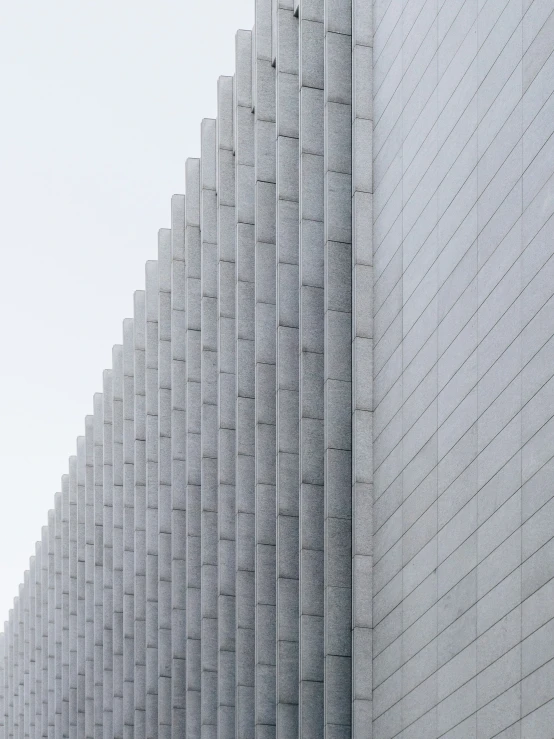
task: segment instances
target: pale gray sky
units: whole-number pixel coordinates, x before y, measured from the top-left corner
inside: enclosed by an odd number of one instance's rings
[[[84,434],[84,416],[92,411],[92,393],[101,390],[102,369],[111,365],[111,345],[121,342],[122,319],[131,315],[133,290],[143,288],[145,260],[156,257],[158,227],[170,226],[170,197],[184,191],[184,161],[189,156],[199,156],[201,118],[216,116],[216,78],[233,72],[235,30],[253,27],[254,0],[32,0],[3,3],[0,30],[0,234],[1,264],[0,307],[1,332],[0,391],[0,632],[22,578],[71,454],[75,453],[77,436]]]

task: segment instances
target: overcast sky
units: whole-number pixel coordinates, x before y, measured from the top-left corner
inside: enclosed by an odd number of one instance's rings
[[[0,237],[1,260],[0,311],[1,321],[0,360],[0,632],[17,591],[63,474],[68,471],[68,457],[76,452],[76,437],[84,433],[84,416],[92,412],[92,394],[101,390],[102,369],[111,366],[111,345],[121,342],[123,318],[132,315],[133,291],[144,286],[144,261],[156,257],[158,228],[170,225],[170,195],[184,191],[184,159],[200,154],[200,124],[202,117],[215,117],[217,77],[234,72],[234,41],[237,28],[252,28],[255,0],[61,0],[14,2],[3,1],[0,29]]]

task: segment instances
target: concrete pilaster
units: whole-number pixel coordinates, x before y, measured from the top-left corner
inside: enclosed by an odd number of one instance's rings
[[[201,512],[201,736],[210,739],[217,737],[217,638],[218,549],[217,467],[218,451],[217,405],[217,225],[216,160],[216,121],[212,119],[203,119],[201,130],[200,193],[201,273]]]
[[[373,474],[372,455],[368,452],[372,448],[373,370],[373,332],[367,318],[373,315],[372,214],[373,70],[372,46],[373,42],[372,4],[354,0],[352,4],[352,430],[352,722],[352,735],[354,739],[372,739],[372,611],[368,597],[372,590],[373,546]]]
[[[77,629],[78,607],[77,573],[78,561],[77,551],[78,541],[78,483],[77,479],[78,473],[78,461],[76,456],[71,456],[69,460],[69,554],[68,570],[69,578],[69,625],[68,636],[69,658],[68,666],[69,694],[69,735],[75,736],[77,731],[77,652],[78,646]]]
[[[299,657],[298,653],[299,522],[299,214],[299,68],[298,19],[294,17],[292,0],[274,1],[273,33],[276,74],[276,189],[277,201],[276,224],[276,322],[277,326],[276,347],[276,459],[277,521],[276,589],[277,674],[276,678],[277,726],[276,734],[279,739],[298,736]]]
[[[186,461],[186,500],[187,516],[186,547],[186,631],[187,635],[186,678],[187,697],[186,701],[187,739],[198,739],[201,733],[201,602],[201,490],[201,333],[201,252],[200,229],[200,160],[190,158],[186,163],[185,239],[186,343]]]
[[[14,616],[15,620],[17,637],[14,646],[14,680],[16,691],[14,706],[15,719],[14,724],[14,735],[20,739],[24,738],[24,612],[25,608],[24,585],[22,582],[19,586],[19,594],[16,604],[14,600]]]
[[[9,738],[14,737],[14,697],[15,695],[14,684],[14,609],[13,608],[9,610],[8,625],[9,648],[8,657],[8,677],[7,681],[9,693],[7,712],[8,734]]]
[[[233,738],[235,729],[235,535],[235,486],[236,416],[235,397],[236,389],[235,284],[236,237],[235,228],[235,166],[233,125],[234,121],[234,81],[232,77],[219,77],[218,84],[217,154],[217,216],[218,306],[217,316],[218,328],[217,360],[218,380],[217,399],[218,417],[218,651],[218,739]]]
[[[86,504],[86,436],[78,436],[77,441],[77,563],[76,569],[77,587],[77,674],[76,683],[77,697],[77,736],[86,737],[85,717],[86,713],[86,644],[85,640],[86,626],[86,518],[87,511]]]
[[[186,320],[185,204],[185,198],[181,195],[173,195],[171,203],[171,382],[171,600],[171,739],[180,739],[186,736],[186,662],[187,652],[186,613],[187,521],[186,479],[187,471],[186,442],[187,419]]]
[[[29,675],[28,736],[34,736],[35,732],[36,712],[36,663],[37,655],[36,632],[36,595],[37,583],[36,578],[37,566],[40,572],[40,543],[36,541],[35,550],[35,555],[31,558],[29,572],[29,625],[28,629],[29,633],[28,650]],[[1,674],[0,676],[0,687],[1,685]]]
[[[145,716],[146,700],[146,504],[146,375],[145,342],[146,322],[145,291],[136,291],[134,297],[133,341],[134,345],[134,554],[134,724],[134,736],[138,739],[146,739],[146,720]]]
[[[25,571],[24,575],[23,592],[23,676],[23,680],[22,684],[23,690],[22,694],[23,700],[23,736],[28,736],[30,723],[30,624],[30,591],[31,573],[30,569]]]
[[[85,418],[85,739],[94,739],[94,662],[95,650],[94,643],[95,591],[94,587],[95,567],[95,538],[96,534],[95,513],[94,458],[94,417],[90,415]]]
[[[70,645],[69,632],[70,610],[69,594],[70,586],[70,559],[69,555],[70,541],[70,504],[69,475],[65,473],[62,477],[61,487],[62,492],[61,549],[61,675],[61,734],[64,738],[69,735],[69,704],[70,682],[69,668],[70,656]]]
[[[171,367],[171,288],[172,248],[171,230],[162,228],[159,235],[158,255],[159,290],[158,297],[159,340],[158,349],[158,546],[158,738],[163,739],[171,739],[171,683],[172,677],[171,590],[171,538],[172,508],[171,486],[172,482],[171,425],[172,412]]]
[[[254,141],[254,116],[252,112],[252,32],[239,30],[236,37],[236,49],[234,146],[235,156],[236,292],[235,324],[236,356],[236,395],[235,528],[236,564],[235,606],[236,630],[235,639],[236,661],[235,729],[237,736],[254,739],[255,589],[255,336],[255,270],[254,266],[255,244],[254,222],[255,200]]]
[[[104,587],[103,572],[104,553],[103,536],[104,501],[103,486],[103,423],[104,405],[101,393],[96,393],[93,400],[94,404],[93,457],[94,492],[94,520],[95,528],[94,551],[94,577],[93,581],[94,595],[94,651],[93,655],[94,675],[94,695],[93,700],[94,722],[94,739],[103,739],[103,602],[103,591]]]
[[[254,39],[255,141],[255,365],[255,373],[256,549],[255,580],[256,585],[255,720],[257,739],[275,736],[276,712],[276,440],[276,380],[275,373],[276,351],[276,150],[276,114],[275,73],[272,63],[272,15],[271,0],[257,0]]]
[[[123,574],[123,731],[124,739],[131,739],[134,735],[134,685],[135,663],[134,638],[135,605],[134,598],[135,568],[135,515],[134,510],[135,498],[134,483],[135,441],[134,418],[135,402],[134,355],[134,319],[125,319],[123,325]]]
[[[324,433],[325,477],[324,514],[324,624],[325,670],[324,721],[326,735],[339,732],[345,737],[351,735],[351,428],[352,417],[351,405],[351,277],[352,273],[351,232],[352,155],[351,148],[351,70],[352,66],[351,3],[340,0],[325,0],[324,13],[325,50],[324,81],[324,159],[325,179],[324,330]]]
[[[299,179],[300,225],[300,371],[300,559],[299,608],[300,614],[299,665],[300,687],[299,733],[302,737],[308,730],[317,739],[323,738],[323,656],[324,652],[323,631],[323,489],[324,479],[323,456],[324,431],[323,427],[324,407],[323,396],[324,346],[323,290],[324,284],[324,111],[323,98],[324,76],[324,25],[323,0],[301,4],[299,8],[299,84],[300,88],[299,135],[300,166]]]
[[[146,406],[146,593],[146,739],[155,739],[158,729],[158,529],[158,442],[159,434],[158,393],[159,289],[158,262],[154,260],[146,262],[145,319]]]
[[[124,509],[123,429],[124,425],[123,394],[123,346],[115,345],[112,350],[113,385],[112,408],[112,454],[113,488],[113,601],[112,627],[113,663],[113,739],[123,739],[123,602],[124,598],[123,569],[124,544],[123,539]]]
[[[56,512],[55,508],[48,512],[48,663],[47,667],[48,707],[48,739],[55,739],[55,691],[56,669],[55,663],[56,657],[56,635],[55,630],[56,596],[55,586],[56,582],[55,559],[56,535]],[[13,679],[13,674],[10,670],[10,678]]]
[[[40,619],[41,648],[40,671],[40,694],[37,698],[37,713],[38,711],[35,735],[36,739],[41,739],[48,736],[48,594],[48,558],[49,554],[48,545],[48,526],[43,526],[41,541],[42,546],[41,569],[41,596]],[[5,685],[7,685],[7,665],[5,659]],[[5,714],[7,708],[5,699]],[[7,655],[7,648],[5,654]]]
[[[104,370],[103,377],[103,427],[102,431],[103,457],[102,463],[103,486],[103,562],[102,575],[103,579],[102,610],[103,694],[103,714],[102,723],[104,739],[112,738],[113,734],[113,370]]]
[[[6,676],[5,663],[6,635],[8,629],[4,625],[4,631],[0,636],[0,738],[6,739],[7,727],[5,709],[5,700],[7,693],[5,680]]]
[[[42,695],[41,691],[42,677],[42,627],[41,620],[42,598],[42,541],[38,540],[35,546],[35,559],[33,591],[33,612],[31,616],[31,674],[30,737],[40,736],[40,718],[42,710]],[[3,659],[0,657],[0,693],[3,698]],[[0,706],[0,717],[3,722],[3,706]]]
[[[54,554],[54,577],[55,599],[54,628],[54,718],[54,736],[63,736],[62,721],[62,653],[63,612],[62,563],[62,527],[63,491],[56,494],[55,499],[55,531]],[[14,681],[17,681],[17,673],[14,668]]]

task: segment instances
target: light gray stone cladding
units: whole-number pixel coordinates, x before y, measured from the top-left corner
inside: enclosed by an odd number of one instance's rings
[[[174,195],[144,282],[94,401],[0,637],[0,739],[516,739],[552,739],[554,732],[554,10],[551,0],[256,0],[255,28],[237,32],[235,75],[217,80],[217,117],[200,123],[201,157],[184,162],[184,195]]]

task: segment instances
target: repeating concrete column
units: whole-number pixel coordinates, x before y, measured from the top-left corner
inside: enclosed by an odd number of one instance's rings
[[[271,0],[258,0],[256,6],[254,77],[253,86],[255,93],[255,176],[256,184],[255,207],[255,291],[256,297],[255,334],[256,373],[255,383],[256,527],[256,671],[255,677],[256,737],[275,736],[276,713],[275,708],[276,684],[276,477],[276,382],[275,373],[276,351],[276,180],[275,73],[272,63],[272,17]]]
[[[94,676],[94,695],[93,700],[94,722],[94,739],[103,739],[103,641],[103,592],[104,588],[103,569],[104,556],[103,533],[104,500],[103,485],[103,424],[104,407],[102,393],[96,393],[93,400],[94,406],[93,453],[94,493],[94,521],[95,525],[94,556],[94,577],[93,581],[94,595],[94,650],[93,654]]]
[[[218,230],[217,236],[218,282],[218,349],[217,358],[218,382],[218,574],[218,739],[233,739],[235,730],[235,494],[236,410],[235,406],[236,358],[235,329],[235,167],[233,125],[234,111],[233,77],[220,77],[218,81],[217,158]]]
[[[61,681],[61,734],[64,738],[69,735],[69,704],[70,682],[69,668],[70,656],[69,630],[70,610],[69,594],[70,586],[70,559],[69,555],[70,541],[70,507],[69,474],[62,476],[62,488],[61,553]]]
[[[134,419],[135,397],[134,360],[134,319],[125,319],[123,326],[123,549],[123,722],[123,731],[124,739],[131,739],[134,735],[134,685],[135,663],[134,636],[135,622],[134,588],[135,576],[135,516],[134,511],[135,484],[134,468],[135,440]]]
[[[40,719],[42,711],[42,625],[41,621],[42,603],[42,555],[43,547],[42,540],[36,541],[35,552],[34,595],[34,616],[31,621],[32,634],[31,639],[31,718],[30,737],[34,738],[41,735]],[[3,694],[3,667],[2,658],[0,658],[0,669],[2,673],[0,677],[0,694]],[[3,709],[0,705],[0,720],[3,720]]]
[[[25,571],[24,575],[23,592],[23,679],[22,683],[23,689],[23,736],[29,736],[30,716],[30,593],[31,569]]]
[[[37,549],[41,549],[38,541],[35,547],[35,555],[31,558],[29,572],[29,607],[28,618],[29,624],[28,629],[29,637],[28,641],[29,685],[28,720],[28,736],[34,736],[35,731],[36,709],[36,659],[37,655],[36,636],[36,577],[37,565],[40,570],[40,561],[37,563]],[[1,675],[0,677],[0,693],[1,691]]]
[[[298,736],[298,696],[299,688],[298,633],[299,615],[298,598],[299,576],[299,269],[299,129],[298,20],[294,17],[292,0],[278,0],[274,5],[273,33],[276,74],[276,156],[277,202],[276,303],[277,307],[276,388],[277,460],[276,464],[277,514],[277,679],[277,738]]]
[[[95,605],[95,541],[96,533],[95,510],[94,459],[94,416],[88,415],[85,419],[85,739],[94,739],[94,720],[95,716],[94,699],[94,677],[95,636],[94,629]]]
[[[254,116],[252,110],[252,32],[239,30],[236,37],[235,109],[234,114],[235,161],[236,285],[235,333],[236,347],[236,457],[235,518],[236,564],[235,608],[236,630],[235,640],[236,660],[235,734],[246,739],[254,739],[255,587],[255,388],[255,227]]]
[[[55,629],[56,601],[56,592],[55,588],[56,580],[55,560],[56,544],[56,512],[55,508],[48,512],[48,663],[47,667],[48,705],[48,739],[55,739],[55,696],[56,674],[56,633]]]
[[[7,716],[8,730],[8,735],[10,738],[14,737],[14,610],[10,608],[8,619],[8,638],[9,642],[8,653],[8,677],[7,681],[9,693]]]
[[[350,737],[351,713],[351,424],[352,367],[351,362],[351,281],[352,267],[351,244],[351,216],[352,160],[350,131],[352,118],[351,95],[352,45],[351,3],[325,0],[325,78],[324,93],[325,115],[325,278],[324,301],[325,325],[324,413],[325,425],[325,598],[324,603],[325,673],[325,735],[339,731]]]
[[[62,616],[63,599],[62,580],[62,491],[55,495],[55,523],[54,562],[55,609],[54,620],[55,629],[54,656],[54,709],[53,713],[54,723],[54,736],[63,736],[62,723],[62,633],[63,629]]]
[[[23,663],[24,641],[24,586],[20,583],[18,596],[14,603],[14,628],[15,632],[14,645],[14,685],[15,689],[14,706],[14,736],[20,739],[24,738],[23,713],[23,704],[24,700],[23,691]]]
[[[323,464],[324,418],[324,324],[323,301],[324,277],[324,107],[323,98],[324,76],[324,25],[323,0],[310,3],[301,3],[299,9],[299,73],[300,95],[299,132],[300,166],[299,198],[300,204],[300,378],[300,575],[299,598],[300,624],[299,668],[300,688],[299,732],[301,737],[308,733],[318,739],[323,738],[323,687],[324,665],[323,616],[323,572],[324,468]]]
[[[5,670],[5,660],[6,638],[7,629],[5,623],[4,627],[4,631],[0,636],[0,735],[1,739],[6,739],[7,727],[5,709],[5,699],[7,695],[5,680],[6,673]]]
[[[172,659],[171,646],[172,642],[171,625],[171,528],[172,514],[171,491],[172,458],[171,451],[171,403],[171,275],[171,230],[162,228],[159,235],[158,255],[159,290],[158,297],[159,338],[158,349],[158,417],[159,421],[158,440],[158,652],[158,735],[160,739],[171,739],[171,671]]]
[[[69,584],[69,625],[68,636],[69,658],[68,666],[69,694],[69,733],[71,737],[76,736],[77,728],[77,684],[78,680],[77,665],[77,658],[78,640],[77,635],[78,601],[77,578],[78,558],[77,554],[78,538],[78,490],[77,471],[78,463],[76,455],[69,458],[69,560],[68,564]]]
[[[146,719],[145,715],[146,703],[146,507],[147,503],[146,492],[146,369],[145,346],[146,319],[145,296],[144,291],[136,291],[134,297],[133,341],[134,345],[134,554],[134,734],[137,739],[146,739]]]
[[[200,203],[201,255],[201,464],[201,669],[201,691],[202,737],[215,737],[217,733],[217,633],[218,548],[217,536],[218,526],[217,489],[218,430],[217,425],[217,201],[216,186],[216,120],[203,119],[201,131]]]
[[[171,203],[171,417],[171,632],[171,715],[172,739],[181,739],[186,736],[186,569],[187,515],[186,482],[186,431],[187,427],[186,384],[187,375],[186,364],[186,275],[185,252],[185,198],[181,195],[173,195]]]
[[[352,2],[352,384],[352,649],[352,735],[354,739],[372,739],[372,609],[371,605],[373,554],[372,542],[373,516],[372,415],[373,333],[370,319],[373,315],[372,220],[372,152],[373,122],[372,89],[373,71],[372,46],[373,42],[372,5],[361,0]]]
[[[187,739],[198,739],[201,734],[201,605],[200,601],[201,569],[201,437],[201,252],[200,229],[200,160],[190,158],[186,163],[185,246],[186,310],[186,412],[186,474],[187,538],[186,611],[187,648],[186,666],[187,696],[186,705]]]
[[[40,616],[41,640],[41,673],[40,684],[41,688],[40,701],[40,705],[37,707],[40,714],[40,721],[37,722],[36,731],[36,739],[48,737],[48,610],[49,604],[48,571],[49,550],[48,546],[48,526],[42,526],[42,547],[41,586],[41,612]],[[7,672],[6,670],[5,683],[7,686]]]
[[[103,567],[102,571],[103,587],[101,608],[102,616],[102,626],[103,680],[102,684],[103,692],[103,711],[102,726],[104,739],[112,739],[113,733],[113,374],[112,370],[104,370],[103,377],[103,463],[102,467],[103,483]]]
[[[77,696],[77,736],[86,737],[85,717],[86,705],[86,645],[85,641],[86,625],[86,518],[87,511],[86,504],[86,476],[87,472],[86,437],[80,435],[77,439],[77,565],[76,569],[77,589],[77,680],[76,684]]]
[[[9,622],[4,620],[4,629],[0,638],[0,730],[0,738],[7,739],[9,734],[8,717],[9,685],[8,687],[8,657],[9,649],[8,645],[9,631]]]
[[[151,260],[146,263],[145,319],[146,404],[146,594],[146,739],[155,739],[158,731],[158,446],[159,428],[158,405],[158,344],[159,336],[158,319],[159,311],[158,300],[159,282],[157,261]]]
[[[113,481],[113,610],[112,618],[113,664],[113,739],[123,739],[123,601],[124,597],[123,576],[123,541],[124,505],[123,434],[123,346],[115,345],[112,350],[113,382],[112,411],[112,459]]]

